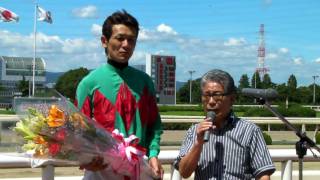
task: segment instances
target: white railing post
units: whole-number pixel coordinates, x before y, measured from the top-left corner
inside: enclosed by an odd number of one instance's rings
[[[170,177],[171,175],[170,180],[181,180],[182,179],[180,174],[178,170],[175,169],[173,165],[171,165],[171,172]]]
[[[54,166],[52,165],[47,165],[43,167],[42,168],[42,180],[54,180]]]
[[[0,142],[1,144],[2,136],[1,132],[2,130],[2,122],[0,122]]]
[[[306,126],[303,122],[301,130],[302,132],[306,132]]]
[[[286,161],[282,161],[281,164],[281,180],[292,180],[292,160],[288,160]]]
[[[315,143],[316,141],[316,136],[318,132],[319,128],[319,125],[317,123],[315,130],[313,139]]]
[[[268,133],[272,132],[271,131],[271,124],[270,123],[266,124],[268,125]]]

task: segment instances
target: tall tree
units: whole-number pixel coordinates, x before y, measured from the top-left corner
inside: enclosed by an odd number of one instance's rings
[[[255,71],[255,72],[252,77],[251,82],[251,87],[254,88],[262,88],[262,85],[260,75],[258,71]]]
[[[297,90],[297,82],[296,78],[292,73],[289,78],[287,83],[288,91],[288,97],[289,101],[294,101],[298,100],[299,101],[295,95]]]
[[[247,74],[243,74],[240,79],[239,82],[239,86],[238,87],[239,89],[248,88],[250,87],[248,75]]]
[[[65,73],[61,76],[59,78],[54,88],[65,96],[69,98],[73,101],[74,101],[77,87],[79,82],[81,81],[83,77],[87,75],[89,72],[89,70],[85,68],[81,67],[81,68],[70,70]]]
[[[244,88],[248,88],[250,87],[248,75],[247,74],[243,74],[240,79],[239,81],[238,92],[237,103],[242,104],[247,103],[252,101],[251,98],[244,96],[241,94],[241,90]]]
[[[25,76],[24,77],[23,75],[22,80],[21,79],[18,83],[18,88],[20,92],[21,92],[23,97],[26,96],[30,95],[29,94],[29,81],[26,81]]]
[[[269,74],[264,74],[262,82],[262,88],[266,89],[267,88],[273,88],[274,86],[274,85],[271,80],[271,76],[270,78]]]

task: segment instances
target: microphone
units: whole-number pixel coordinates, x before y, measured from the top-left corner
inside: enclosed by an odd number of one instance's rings
[[[206,117],[211,119],[212,124],[213,123],[215,119],[216,114],[215,113],[214,111],[209,111],[208,110],[207,115]],[[205,131],[203,139],[205,143],[206,142],[209,140],[210,129],[206,131]]]
[[[251,97],[262,99],[268,100],[275,99],[278,97],[278,92],[275,90],[270,88],[268,89],[263,89],[247,88],[243,88],[241,92],[242,92],[242,94],[246,96]]]

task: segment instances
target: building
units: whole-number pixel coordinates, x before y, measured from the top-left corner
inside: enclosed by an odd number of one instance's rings
[[[146,66],[144,65],[132,65],[132,67],[139,70],[143,72],[146,72]]]
[[[33,91],[32,90],[32,79],[33,73],[32,69],[33,59],[32,57],[14,57],[0,56],[0,81],[2,89],[0,92],[0,107],[5,108],[12,107],[13,96],[22,94],[18,87],[20,81],[24,79],[29,82],[29,92]],[[45,62],[43,58],[35,58],[35,89],[43,88],[46,81],[45,70]]]
[[[160,104],[176,104],[176,88],[175,73],[176,69],[175,56],[153,55],[147,54],[146,57],[146,72],[152,79],[154,83],[157,97],[157,102]]]

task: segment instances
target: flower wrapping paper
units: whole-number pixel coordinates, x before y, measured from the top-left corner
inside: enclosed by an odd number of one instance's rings
[[[116,129],[111,133],[107,131],[96,122],[79,111],[74,105],[61,95],[61,101],[51,104],[42,104],[35,107],[29,106],[26,114],[22,116],[13,129],[17,134],[23,138],[22,149],[32,155],[35,160],[31,162],[33,167],[41,166],[45,160],[50,159],[57,160],[74,161],[81,165],[91,163],[94,157],[103,157],[103,163],[108,165],[105,170],[94,172],[101,174],[101,178],[111,174],[117,176],[126,176],[133,180],[140,179],[152,179],[156,178],[145,159],[146,150],[138,145],[139,140],[136,136],[132,135],[126,138]]]

